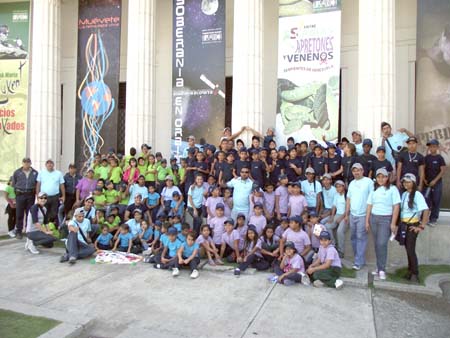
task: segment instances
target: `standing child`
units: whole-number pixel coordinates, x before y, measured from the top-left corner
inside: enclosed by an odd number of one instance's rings
[[[178,257],[178,264],[181,266],[189,266],[191,270],[190,278],[195,279],[199,277],[199,273],[197,268],[200,262],[199,253],[199,244],[195,242],[195,235],[192,231],[186,235],[186,242],[183,243],[177,253]]]
[[[123,182],[127,183],[128,184],[132,184],[136,183],[140,174],[139,170],[137,167],[137,161],[134,157],[129,160],[129,165],[124,172],[122,178]]]
[[[112,246],[112,239],[113,237],[111,233],[109,233],[109,228],[107,225],[103,225],[101,229],[101,234],[99,235],[94,243],[95,248],[97,251],[102,250],[111,250]]]
[[[313,285],[316,287],[321,287],[325,285],[329,287],[333,287],[340,290],[343,286],[343,281],[339,279],[342,267],[340,258],[338,252],[331,243],[331,237],[328,231],[322,231],[320,235],[320,247],[317,258],[310,266],[307,271],[313,281]]]
[[[286,175],[282,173],[279,177],[279,185],[275,190],[275,209],[278,221],[279,219],[280,221],[282,216],[287,216],[288,210],[288,189],[287,187],[288,183],[288,179]]]
[[[254,183],[252,187],[251,193],[249,197],[250,215],[248,216],[253,216],[254,214],[254,208],[255,204],[260,204],[263,209],[264,205],[264,195],[263,191],[259,186],[257,183]]]
[[[243,247],[244,245],[245,240],[247,232],[248,226],[247,226],[245,221],[246,219],[245,214],[241,213],[238,213],[236,220],[236,226],[235,228],[238,232],[240,236],[240,246]]]
[[[261,253],[261,247],[262,243],[260,239],[255,226],[249,224],[244,245],[243,252],[243,258],[238,267],[234,271],[234,275],[239,276],[241,272],[246,270],[250,265],[260,271],[267,270],[271,265],[265,260]]]
[[[305,273],[305,268],[303,260],[301,256],[297,253],[295,244],[289,241],[284,245],[285,251],[281,260],[280,265],[274,264],[274,271],[277,277],[270,279],[284,285],[289,286],[300,282],[305,285],[309,285],[310,281],[308,277]]]
[[[113,251],[119,250],[120,251],[129,253],[131,252],[132,242],[133,237],[129,231],[129,227],[127,224],[123,224],[121,227],[119,235],[118,235],[113,248]]]
[[[240,256],[240,237],[238,231],[234,229],[234,220],[230,218],[225,221],[224,228],[225,226],[225,231],[222,235],[221,241],[222,243],[221,245],[220,256],[222,259],[225,255],[227,261],[231,263],[231,262],[235,262],[239,263],[243,260]]]
[[[8,184],[5,188],[6,195],[7,205],[5,213],[8,214],[8,235],[13,239],[16,235],[15,229],[16,221],[16,195],[13,187],[12,186],[12,177],[9,178]]]
[[[147,187],[153,186],[154,187],[156,186],[156,182],[157,166],[156,161],[154,155],[150,154],[148,158],[148,165],[146,169],[143,173],[145,176],[145,183]]]
[[[230,188],[225,188],[223,192],[223,198],[224,210],[224,214],[226,217],[230,217],[231,215],[231,211],[233,207],[233,202],[232,193]]]
[[[265,186],[264,197],[264,212],[266,217],[269,222],[273,220],[274,219],[275,203],[275,197],[274,186],[272,183],[268,182]]]
[[[157,191],[156,193],[155,185],[150,184],[148,188],[149,193],[146,201],[147,207],[150,213],[152,221],[156,220],[160,205],[159,203],[160,199],[160,195]]]
[[[200,247],[200,252],[202,256],[207,256],[208,260],[208,264],[213,266],[217,264],[220,265],[224,265],[220,258],[219,252],[213,240],[210,236],[211,231],[208,225],[204,224],[201,228],[201,233],[196,240],[196,242]]]
[[[263,204],[259,202],[256,202],[254,206],[254,215],[252,215],[249,219],[249,224],[251,224],[255,226],[257,233],[257,237],[261,236],[262,233],[264,228],[267,224],[267,220],[263,214]]]
[[[298,182],[295,182],[291,183],[291,194],[289,195],[288,204],[288,217],[295,216],[300,216],[304,209],[308,207],[306,199],[301,193],[301,184]]]
[[[224,205],[220,203],[216,205],[216,217],[212,218],[210,222],[210,226],[212,231],[213,231],[213,235],[212,237],[215,244],[218,249],[221,247],[222,241],[222,235],[225,231],[224,225],[227,219],[228,218],[224,216]]]
[[[207,223],[209,223],[212,218],[216,216],[215,212],[216,208],[216,206],[219,202],[223,204],[223,199],[220,195],[220,186],[218,185],[214,185],[209,188],[209,190],[211,194],[212,195],[208,197],[205,204],[207,213]]]

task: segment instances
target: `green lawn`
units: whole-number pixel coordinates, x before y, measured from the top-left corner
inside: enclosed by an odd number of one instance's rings
[[[356,278],[356,271],[350,268],[348,268],[344,266],[342,266],[341,275],[341,277],[354,278]]]
[[[8,235],[2,235],[1,237],[0,235],[0,240],[3,240],[10,239],[12,238]]]
[[[443,273],[450,273],[450,265],[419,265],[419,276],[421,285],[425,285],[425,280],[429,275]],[[399,283],[410,284],[410,282],[404,278],[407,272],[407,267],[397,269],[394,273],[387,273],[387,281],[395,282]]]
[[[0,309],[0,338],[32,338],[37,337],[48,331],[58,325],[61,322],[45,318],[29,316],[14,312]]]

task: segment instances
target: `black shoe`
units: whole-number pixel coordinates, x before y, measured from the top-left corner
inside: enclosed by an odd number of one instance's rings
[[[419,284],[420,282],[418,275],[414,274],[412,274],[410,280],[410,282],[415,284]]]
[[[68,254],[64,254],[64,255],[60,257],[60,263],[63,263],[69,261],[69,257]]]
[[[240,276],[240,269],[238,268],[237,267],[234,271],[234,275],[236,276]]]
[[[15,238],[19,240],[22,240],[23,239],[23,235],[22,232],[18,232],[17,231],[16,236]]]

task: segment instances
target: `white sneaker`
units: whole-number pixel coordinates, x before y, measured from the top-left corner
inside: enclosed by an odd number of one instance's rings
[[[301,284],[307,286],[311,285],[311,282],[309,276],[307,274],[301,273],[302,278],[301,279]]]
[[[39,252],[36,248],[32,241],[30,239],[28,245],[28,250],[33,254],[39,254]],[[28,239],[27,240],[28,242]]]
[[[179,269],[177,268],[173,268],[172,272],[172,276],[175,277],[179,275]]]
[[[142,254],[146,256],[150,256],[152,253],[152,249],[150,248],[144,251],[143,252]]]
[[[315,287],[319,288],[324,287],[324,283],[323,282],[319,280],[315,280],[313,283],[314,287]]]
[[[28,250],[29,244],[31,242],[27,237],[24,248],[25,251]]]
[[[383,271],[379,271],[379,279],[382,280],[386,280],[386,273]]]
[[[361,269],[358,265],[354,264],[352,267],[353,270],[358,271]]]
[[[342,289],[344,285],[344,282],[342,281],[343,280],[337,279],[335,283],[335,288],[338,289]]]
[[[199,277],[199,273],[198,270],[194,269],[196,270],[193,270],[190,276],[190,278],[195,279]]]
[[[371,274],[371,275],[376,276],[380,275],[379,274],[378,270],[374,270],[376,271],[372,271]]]
[[[16,236],[16,231],[14,229],[10,231],[9,230],[8,234],[10,238],[15,238]]]

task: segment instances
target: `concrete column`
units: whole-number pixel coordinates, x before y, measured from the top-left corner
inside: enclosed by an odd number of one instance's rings
[[[262,96],[263,88],[262,84],[263,78],[262,74],[263,56],[263,27],[264,0],[240,0],[234,2],[234,25],[233,48],[233,92],[232,115],[232,132],[236,132],[243,126],[248,126],[258,131],[262,132]],[[247,145],[249,140],[243,134],[243,138]]]
[[[60,13],[61,7],[60,0],[40,0],[33,2],[32,14],[31,59],[31,75],[29,121],[28,125],[29,135],[29,154],[36,169],[44,168],[45,161],[51,157],[59,169],[61,153],[61,118],[60,45],[60,32],[61,28]]]
[[[155,143],[155,106],[154,102],[155,92],[155,22],[156,0],[134,0],[128,2],[128,46],[126,96],[126,129],[125,142],[126,152],[131,147],[140,147],[142,143],[148,143],[154,147]]]
[[[359,1],[359,52],[358,101],[358,129],[362,131],[364,137],[373,139],[375,145],[380,144],[380,125],[383,120],[392,123],[395,113],[395,0],[379,0],[375,1]]]

